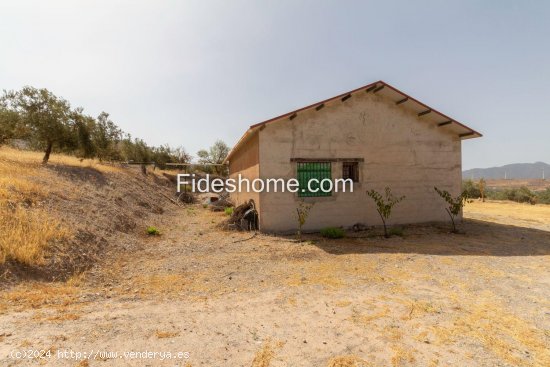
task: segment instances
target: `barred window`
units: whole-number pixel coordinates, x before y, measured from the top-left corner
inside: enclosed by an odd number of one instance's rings
[[[331,179],[331,162],[297,162],[297,177],[299,185],[298,194],[299,197],[320,197],[331,196],[332,192],[323,192],[321,189],[321,181],[325,179]],[[309,185],[312,190],[308,187],[308,182],[313,179],[319,180],[317,181],[312,181]]]
[[[343,162],[343,168],[342,175],[343,179],[350,179],[354,182],[358,182],[359,180],[359,171],[358,162]]]

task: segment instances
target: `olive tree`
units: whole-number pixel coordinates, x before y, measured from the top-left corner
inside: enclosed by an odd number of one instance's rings
[[[18,130],[20,119],[18,113],[10,110],[2,106],[2,103],[0,103],[0,145],[4,144],[7,140],[19,137]]]
[[[47,89],[39,89],[27,86],[16,92],[5,92],[2,99],[7,108],[18,113],[21,123],[27,127],[31,135],[44,150],[43,164],[47,164],[54,145],[62,147],[70,136],[69,123],[71,111],[69,103],[65,100],[56,96]]]
[[[105,112],[101,112],[95,120],[94,128],[92,131],[92,140],[96,150],[96,154],[100,161],[105,160],[116,160],[121,159],[120,150],[118,146],[124,136],[120,128],[110,119],[109,114]]]

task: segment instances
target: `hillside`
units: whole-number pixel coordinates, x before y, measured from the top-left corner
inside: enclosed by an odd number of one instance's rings
[[[510,164],[498,167],[484,168],[477,168],[463,171],[462,175],[464,179],[477,179],[481,178],[490,179],[541,179],[544,171],[547,179],[550,178],[550,164],[542,162],[538,162],[534,163],[522,163]]]
[[[84,160],[62,155],[52,155],[49,165],[41,165],[42,153],[23,151],[5,147],[0,147],[0,229],[3,234],[0,241],[0,283],[5,284],[25,278],[51,280],[61,280],[87,268],[118,251],[131,251],[137,247],[139,236],[143,237],[147,226],[158,222],[172,204],[168,198],[174,186],[166,179],[152,172],[145,176],[136,169],[107,165],[94,160]]]

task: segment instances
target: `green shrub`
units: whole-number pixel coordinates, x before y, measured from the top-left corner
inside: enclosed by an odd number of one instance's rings
[[[231,216],[233,214],[234,208],[232,207],[226,207],[224,210],[225,214],[229,216]]]
[[[481,198],[481,193],[479,187],[477,187],[473,180],[469,179],[467,180],[463,180],[462,185],[463,192],[465,196],[471,199]]]
[[[522,203],[529,203],[533,204],[540,203],[545,203],[550,204],[550,188],[548,188],[544,191],[536,193],[532,191],[528,188],[523,186],[519,188],[514,188],[502,190],[488,190],[486,194],[487,198],[495,200],[508,200],[517,202]]]
[[[322,229],[321,230],[320,232],[323,237],[336,239],[337,238],[342,238],[345,236],[345,232],[341,228],[331,227],[327,227]]]
[[[527,187],[523,186],[518,189],[513,189],[513,194],[510,195],[509,200],[517,201],[518,202],[523,203],[527,203],[535,204],[536,202],[536,195],[530,190]]]
[[[147,234],[152,236],[156,235],[160,235],[160,231],[155,227],[153,226],[149,226],[147,229]]]
[[[548,188],[544,191],[538,192],[537,195],[537,202],[544,204],[550,204],[550,188]]]
[[[491,190],[487,190],[486,194],[486,198],[493,200],[508,200],[508,198],[507,194],[505,190],[497,190],[493,189]]]
[[[394,227],[389,229],[389,235],[392,236],[398,236],[402,237],[404,234],[403,228],[399,227]]]

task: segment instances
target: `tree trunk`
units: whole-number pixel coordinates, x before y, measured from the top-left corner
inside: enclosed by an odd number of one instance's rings
[[[456,227],[455,223],[454,218],[450,211],[446,208],[446,210],[448,214],[451,219],[452,225],[452,233],[457,233]]]
[[[378,211],[379,215],[383,223],[384,231],[384,236],[385,238],[389,238],[389,236],[387,230],[386,222],[383,215],[382,214],[378,209]]]
[[[45,151],[45,155],[44,155],[42,164],[47,164],[49,160],[53,145],[53,143],[49,141],[50,142],[47,142],[46,150]]]

